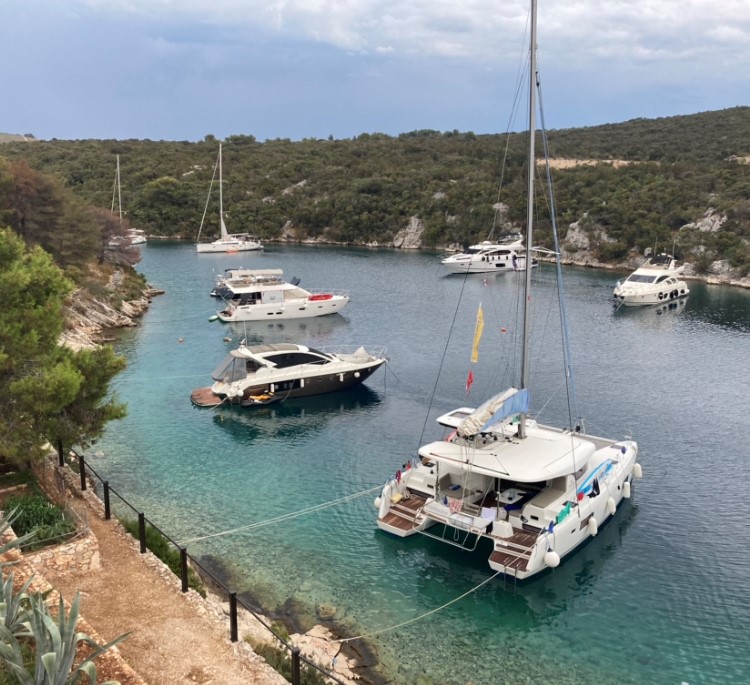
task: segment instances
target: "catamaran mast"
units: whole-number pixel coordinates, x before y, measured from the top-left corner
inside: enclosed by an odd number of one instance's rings
[[[530,310],[529,302],[531,281],[534,201],[535,159],[537,59],[536,61],[536,28],[537,0],[531,0],[530,37],[529,96],[529,141],[527,195],[527,222],[525,260],[525,273],[523,315],[521,381],[520,386],[522,390],[528,388],[529,362]],[[520,438],[525,437],[525,414],[521,414],[518,434]]]

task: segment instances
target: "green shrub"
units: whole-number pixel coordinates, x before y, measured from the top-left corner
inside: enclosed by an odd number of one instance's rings
[[[146,546],[152,553],[169,567],[175,575],[181,576],[181,556],[179,550],[174,547],[170,541],[151,525],[146,525]],[[192,568],[188,568],[188,586],[205,598],[206,594],[205,588],[199,576]],[[121,521],[123,526],[133,537],[139,539],[139,528],[137,519],[127,518]]]
[[[292,683],[291,676],[291,657],[287,651],[273,646],[267,643],[260,643],[253,646],[254,651],[265,659],[268,664],[288,681]],[[300,681],[301,685],[325,685],[326,679],[321,672],[309,666],[303,662],[300,668]]]
[[[24,546],[27,550],[33,550],[48,544],[54,544],[59,542],[76,530],[76,523],[67,519],[63,510],[51,502],[37,489],[33,488],[30,492],[9,497],[5,503],[5,510],[13,512],[12,523],[15,532],[19,537],[29,535],[29,539]]]

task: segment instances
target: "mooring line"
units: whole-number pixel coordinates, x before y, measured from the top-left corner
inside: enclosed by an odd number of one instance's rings
[[[494,579],[503,572],[497,571],[495,574],[489,577],[470,590],[442,605],[421,615],[390,627],[352,637],[332,640],[334,642],[344,643],[356,640],[373,637],[414,623],[440,611],[457,602],[480,589],[480,588]]]
[[[314,513],[336,505],[345,503],[370,493],[381,490],[382,486],[380,485],[375,487],[334,500],[294,512],[287,513],[273,518],[220,532],[192,538],[182,541],[179,546],[186,546],[187,544],[255,529],[268,525],[293,519],[309,513]]]

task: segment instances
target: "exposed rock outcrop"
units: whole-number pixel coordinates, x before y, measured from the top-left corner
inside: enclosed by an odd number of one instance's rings
[[[396,234],[393,240],[393,246],[397,248],[406,249],[419,249],[421,246],[421,237],[425,228],[424,223],[418,216],[412,216],[407,226]]]
[[[59,343],[75,350],[87,348],[91,349],[106,341],[106,332],[114,329],[135,326],[137,321],[147,310],[153,296],[162,292],[149,287],[141,297],[135,300],[122,302],[119,311],[112,306],[95,298],[82,290],[75,291],[64,309],[66,327],[59,339]]]

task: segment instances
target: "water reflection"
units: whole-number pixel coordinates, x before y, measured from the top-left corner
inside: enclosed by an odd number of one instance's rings
[[[330,315],[305,319],[270,322],[266,321],[252,322],[233,322],[226,324],[223,328],[226,342],[232,342],[235,346],[244,339],[248,345],[285,342],[301,344],[317,347],[334,344],[336,340],[336,332],[347,326],[349,322],[343,315],[338,313]]]
[[[308,436],[311,432],[319,432],[332,417],[340,415],[351,415],[358,414],[382,401],[381,395],[363,384],[349,389],[323,395],[292,399],[276,404],[243,408],[234,406],[223,407],[216,411],[213,419],[215,424],[222,427],[236,441],[244,446],[259,438],[288,439],[296,437]]]

